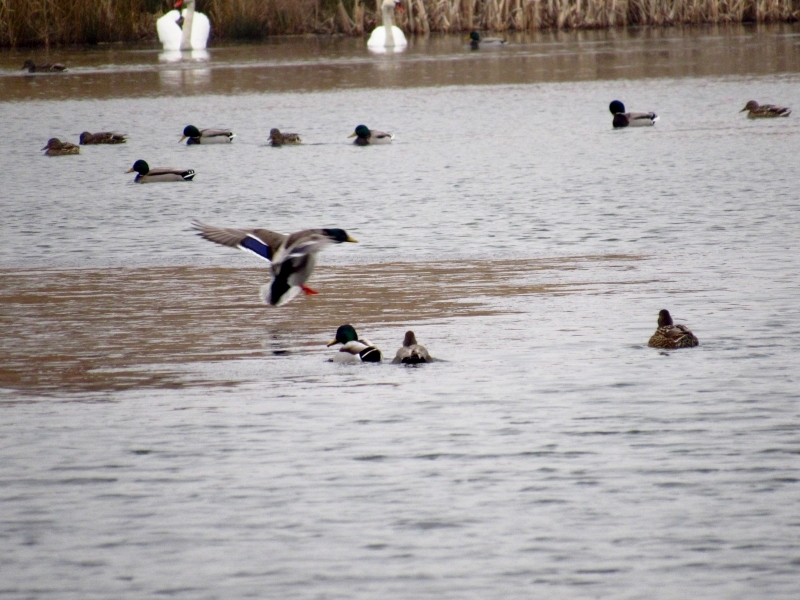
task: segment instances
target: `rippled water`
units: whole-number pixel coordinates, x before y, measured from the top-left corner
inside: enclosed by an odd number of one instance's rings
[[[69,75],[30,77],[13,70],[22,54],[0,54],[0,110],[6,130],[0,150],[0,507],[0,593],[7,598],[376,598],[577,598],[796,597],[800,578],[798,503],[800,309],[798,120],[750,121],[738,112],[750,98],[800,108],[800,29],[782,28],[581,33],[517,38],[504,52],[469,53],[459,37],[430,38],[398,56],[370,56],[352,39],[210,49],[208,61],[159,62],[157,49],[72,52]],[[327,249],[311,283],[320,293],[272,311],[257,300],[267,272],[254,258],[200,241],[188,228],[192,217],[220,225],[265,226],[287,232],[310,226],[342,226],[362,242]],[[345,321],[391,356],[410,327],[440,362],[418,368],[332,365],[326,343]],[[662,307],[692,328],[702,344],[693,350],[662,352],[645,347]],[[84,147],[80,156],[44,158],[39,150],[50,136],[76,141],[79,132],[110,129],[130,135],[124,147]],[[138,186],[124,173],[136,159],[198,171],[191,184]],[[607,105],[612,98],[662,115],[655,128],[612,131]],[[188,124],[230,127],[238,134],[231,146],[187,147],[177,140]],[[355,148],[345,138],[360,121],[397,135],[391,147]],[[265,145],[270,127],[302,133],[305,145],[275,149]]]

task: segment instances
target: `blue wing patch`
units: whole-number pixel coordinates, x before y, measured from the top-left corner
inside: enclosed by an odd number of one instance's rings
[[[242,240],[239,246],[241,249],[249,251],[269,261],[271,261],[273,254],[272,249],[261,241],[253,237],[249,236]]]

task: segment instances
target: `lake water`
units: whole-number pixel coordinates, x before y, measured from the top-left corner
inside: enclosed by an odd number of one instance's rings
[[[800,108],[800,27],[778,26],[588,32],[512,36],[501,52],[470,52],[459,35],[414,40],[403,55],[369,55],[362,40],[302,38],[210,49],[207,56],[172,63],[151,47],[0,53],[0,165],[0,595],[9,599],[260,598],[796,598],[800,590],[800,251],[800,114],[777,120],[749,120],[739,111],[749,99]],[[258,301],[267,263],[199,239],[189,228],[192,218],[223,226],[260,226],[287,232],[309,227],[342,227],[361,242],[327,248],[310,283],[320,293],[272,310]],[[440,362],[418,367],[332,364],[326,342],[348,321],[391,358],[409,328]],[[663,352],[645,346],[664,307],[701,339],[696,349]],[[127,132],[127,145],[82,147],[80,156],[44,157],[40,149],[51,136],[74,142],[82,130]],[[126,170],[140,157],[152,165],[194,168],[198,176],[187,184],[135,185]],[[609,101],[661,115],[654,128],[612,131]],[[233,128],[233,145],[187,147],[177,141],[185,125]],[[391,146],[358,148],[346,138],[359,123],[396,134]],[[31,76],[17,69],[29,57],[67,62],[69,73]],[[268,148],[269,128],[302,133],[302,147]]]

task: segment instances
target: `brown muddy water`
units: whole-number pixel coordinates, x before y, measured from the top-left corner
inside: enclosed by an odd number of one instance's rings
[[[800,109],[800,28],[780,26],[561,33],[513,37],[503,50],[471,52],[456,35],[414,40],[402,55],[370,55],[362,40],[305,38],[219,48],[174,62],[154,48],[112,47],[29,55],[68,63],[69,73],[32,76],[18,70],[28,53],[0,52],[0,215],[0,594],[5,598],[438,598],[796,598],[800,576],[797,510],[799,496],[800,216],[800,113],[780,120],[748,120],[739,111],[750,98]],[[310,283],[320,293],[272,310],[257,299],[268,270],[253,257],[202,241],[189,228],[192,218],[224,226],[261,226],[288,232],[307,227],[343,227],[361,242],[327,248]],[[391,358],[409,328],[440,362],[417,367],[333,364],[326,342],[347,321]],[[667,352],[646,348],[661,307],[692,328],[701,341],[696,349]],[[44,157],[40,149],[51,136],[74,142],[82,130],[126,132],[127,145],[83,147],[79,156]],[[194,168],[192,183],[136,185],[125,171],[140,157],[152,165]],[[613,131],[607,105],[618,97],[631,110],[654,110],[662,117],[653,128]],[[177,142],[187,125],[231,128],[238,135],[230,145],[188,147]],[[390,146],[355,148],[346,137],[359,122],[396,134]],[[267,146],[270,127],[302,133],[304,145],[277,149]]]

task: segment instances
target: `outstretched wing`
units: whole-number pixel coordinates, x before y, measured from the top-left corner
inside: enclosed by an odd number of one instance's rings
[[[202,238],[218,244],[247,251],[267,261],[272,261],[286,239],[287,235],[264,229],[252,229],[248,230],[232,228],[220,228],[197,221],[193,221],[192,226]]]

